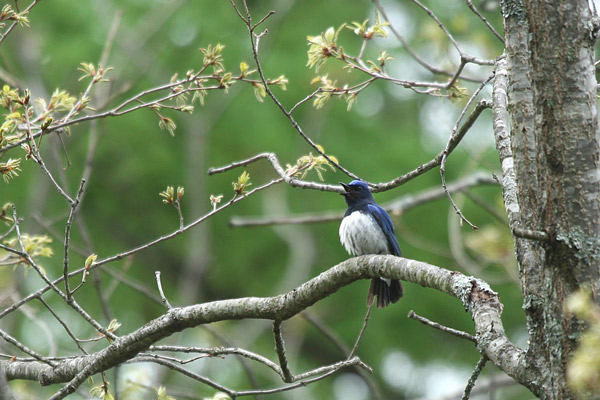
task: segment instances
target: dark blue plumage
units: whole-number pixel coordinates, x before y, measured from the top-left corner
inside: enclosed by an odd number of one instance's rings
[[[348,185],[341,183],[345,190],[342,194],[348,206],[339,230],[340,240],[347,251],[352,255],[356,256],[368,254],[389,254],[401,256],[401,252],[392,221],[387,212],[376,203],[366,183],[359,180],[355,180]],[[398,301],[403,296],[403,288],[399,280],[393,280],[378,278],[373,278],[371,284],[366,305],[371,306],[377,296],[377,307],[381,308]]]

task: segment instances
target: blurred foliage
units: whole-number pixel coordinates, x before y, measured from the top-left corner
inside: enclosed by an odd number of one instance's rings
[[[204,92],[192,114],[161,108],[157,127],[156,110],[146,110],[71,126],[69,136],[50,135],[41,142],[40,152],[67,193],[76,193],[85,165],[91,166],[86,192],[72,234],[70,259],[73,270],[91,264],[90,253],[102,259],[143,244],[178,229],[180,219],[158,199],[176,201],[187,224],[234,197],[231,186],[241,194],[251,184],[256,188],[277,176],[265,160],[208,178],[206,170],[266,152],[275,152],[282,163],[305,179],[321,178],[329,184],[350,180],[310,148],[266,95],[261,83],[230,85],[231,78],[257,79],[246,28],[228,2],[195,2],[180,0],[67,0],[63,2],[40,2],[26,17],[31,27],[18,27],[3,41],[0,56],[0,81],[21,98],[26,88],[34,99],[59,99],[66,113],[82,98],[90,79],[107,80],[91,90],[86,105],[100,113],[141,92],[170,82],[209,63],[217,70],[231,71],[231,77],[216,70],[222,90]],[[165,312],[163,305],[115,278],[123,275],[157,295],[154,270],[161,270],[164,292],[174,306],[242,296],[272,296],[289,290],[348,257],[338,240],[338,222],[231,229],[228,222],[232,216],[277,216],[345,210],[344,200],[334,193],[300,190],[279,184],[235,204],[182,235],[89,273],[88,282],[76,292],[77,301],[106,327],[114,318],[121,324],[120,335],[131,331]],[[466,99],[443,102],[438,98],[420,95],[393,83],[376,81],[340,102],[303,103],[293,114],[310,138],[336,157],[332,159],[369,182],[386,182],[421,165],[442,150]],[[315,71],[307,68],[307,51],[318,41],[342,43],[347,54],[359,54],[364,36],[371,36],[364,57],[396,78],[447,82],[451,77],[435,75],[418,66],[377,15],[371,1],[249,1],[255,21],[276,10],[258,29],[269,29],[260,41],[260,57],[265,73],[279,89],[275,95],[288,109],[314,91]],[[479,355],[473,345],[405,318],[409,310],[456,329],[472,332],[472,321],[457,300],[407,282],[405,299],[391,308],[374,311],[358,354],[372,369],[385,398],[404,398],[463,386]],[[62,276],[63,235],[69,207],[23,148],[1,153],[0,169],[12,164],[9,183],[0,182],[0,205],[11,201],[16,207],[24,233],[55,238],[44,245],[56,255],[43,261],[49,278]],[[476,272],[489,280],[504,302],[504,324],[511,339],[524,346],[524,320],[513,261],[509,261],[511,238],[506,226],[468,197],[460,208],[482,231],[459,228],[459,236],[465,240],[462,255],[487,268]],[[449,244],[456,217],[445,197],[393,217],[404,256],[465,272]],[[393,24],[420,55],[433,65],[453,71],[459,61],[456,52],[432,19],[410,2],[383,1]],[[167,342],[198,346],[240,346],[276,360],[269,324],[261,320],[222,323],[177,334]],[[65,355],[78,351],[59,325],[39,303],[30,303],[35,318],[14,313],[0,322],[2,327],[42,354]],[[282,324],[292,370],[296,373],[345,358],[329,339],[299,316]],[[354,341],[364,318],[368,281],[346,287],[309,310],[350,346]],[[458,42],[478,57],[493,59],[502,53],[502,46],[460,0],[425,3],[446,23]],[[489,113],[468,134],[464,144],[449,157],[446,169],[449,182],[478,170],[499,171]],[[137,391],[179,398],[193,392],[194,398],[217,396],[213,389],[164,369],[126,366],[119,369],[120,383],[142,382]],[[235,388],[250,388],[252,383],[237,359],[196,360],[193,368],[215,381]],[[36,275],[5,267],[0,270],[3,307],[42,285]],[[441,184],[436,169],[392,191],[375,194],[381,204]],[[313,63],[332,85],[337,81],[352,87],[366,77],[342,69],[343,64],[323,61],[314,54]],[[360,398],[341,389],[334,377],[297,390],[302,398]],[[486,186],[469,191],[503,215],[500,187]],[[67,309],[62,314],[79,338],[97,338],[97,333]],[[27,398],[45,397],[58,387],[36,389],[33,383],[14,382],[13,388]],[[263,367],[251,364],[259,387],[282,386],[281,380]],[[114,21],[120,21],[106,66],[100,76],[98,64]],[[413,380],[407,384],[398,379],[402,370],[392,356],[399,354],[410,362]],[[502,24],[496,2],[486,1],[482,11],[498,30]],[[442,384],[428,381],[441,363],[454,366]],[[35,105],[36,115],[56,119],[50,102]],[[469,65],[464,74],[484,78],[491,69]],[[85,343],[89,353],[100,349],[106,342]],[[510,398],[528,398],[524,390],[512,390]],[[61,300],[48,295],[46,301],[58,310]],[[470,94],[478,85],[460,80]],[[292,398],[294,394],[282,393],[267,398]],[[11,354],[16,350],[2,343],[2,352]],[[351,27],[330,33],[329,27]],[[183,198],[174,187],[186,187]],[[105,379],[115,381],[114,372]]]
[[[587,328],[582,335],[579,346],[574,353],[567,370],[567,376],[569,383],[579,399],[590,399],[597,398],[598,393],[600,393],[600,308],[593,301],[590,290],[582,290],[572,295],[568,300],[567,309],[587,324]]]

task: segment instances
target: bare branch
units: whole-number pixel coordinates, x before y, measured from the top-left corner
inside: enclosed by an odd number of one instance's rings
[[[18,21],[14,21],[7,29],[4,33],[0,35],[0,45],[2,45],[2,43],[11,31],[17,26],[19,22]],[[28,14],[30,10],[37,4],[42,0],[33,0],[31,4],[23,11]]]
[[[79,349],[83,354],[88,354],[88,353],[80,344],[80,340],[75,337],[75,336],[67,324],[63,319],[59,317],[49,304],[40,296],[38,299],[48,310],[54,317],[63,327],[67,333],[73,340]]]
[[[44,357],[33,350],[30,349],[11,336],[7,333],[0,329],[0,337],[9,343],[16,347],[23,352],[30,355],[35,359],[45,364],[46,364],[52,368],[58,364],[54,361]]]
[[[460,55],[462,63],[463,61],[483,65],[493,65],[496,63],[492,60],[487,60],[479,59],[475,57],[468,55],[462,51],[457,41],[437,16],[428,8],[419,1],[417,0],[412,0],[415,4],[421,8],[433,19],[448,38]]]
[[[387,15],[385,9],[381,4],[379,0],[373,0],[374,4],[387,22],[390,23],[390,29],[394,35],[400,42],[405,50],[410,54],[412,58],[416,60],[419,64],[431,72],[435,74],[450,76],[457,75],[448,71],[434,66],[430,64],[426,61],[413,50],[403,37],[394,26]],[[462,76],[461,79],[467,81],[476,82],[480,82],[480,79]]]
[[[278,357],[281,368],[281,374],[284,382],[289,383],[294,381],[293,375],[290,371],[285,350],[284,342],[281,331],[281,320],[275,320],[273,323],[273,333],[275,345],[275,349]]]
[[[155,271],[156,280],[158,289],[163,303],[166,306],[167,310],[173,309],[166,297],[163,290],[161,281],[160,276],[161,276],[161,272],[159,271]]]
[[[355,341],[355,343],[353,347],[348,356],[348,360],[349,359],[355,355],[358,349],[360,342],[362,339],[368,325],[368,321],[369,321],[372,309],[372,305],[368,307],[366,314],[363,321],[363,324],[359,333]]]
[[[331,164],[350,177],[354,179],[360,179],[356,175],[352,173],[333,160],[319,148],[315,142],[307,136],[295,119],[292,115],[291,112],[286,109],[272,92],[266,79],[260,62],[258,53],[259,37],[254,34],[254,27],[252,24],[252,19],[245,0],[243,2],[247,12],[247,18],[244,20],[250,34],[250,39],[252,51],[259,75],[266,91],[266,92],[276,105],[288,119],[294,128],[303,139],[317,152],[328,160]]]
[[[516,177],[515,175],[508,121],[508,101],[507,94],[508,78],[507,63],[504,55],[497,60],[493,87],[492,98],[493,104],[492,108],[493,124],[496,148],[498,152],[502,169],[502,178],[501,182],[503,190],[503,197],[510,228],[519,227],[520,221],[520,213],[516,190]]]
[[[504,39],[495,29],[473,4],[471,0],[465,0],[465,1],[467,5],[475,15],[477,15],[493,34],[504,44]]]
[[[239,348],[227,348],[223,347],[209,348],[187,347],[177,346],[168,346],[161,345],[157,346],[150,346],[148,350],[151,351],[167,351],[172,352],[195,353],[200,353],[205,354],[211,357],[217,357],[223,355],[237,355],[261,363],[274,371],[279,375],[283,377],[281,369],[278,365],[265,357],[255,353]]]
[[[69,281],[68,277],[69,269],[69,255],[71,232],[71,227],[81,199],[84,192],[85,180],[86,179],[82,179],[80,185],[79,190],[76,197],[70,205],[70,211],[65,228],[64,245],[63,272],[64,281],[67,298],[70,301],[72,294],[69,287]]]
[[[425,263],[393,256],[378,256],[373,255],[352,258],[333,267],[291,291],[274,297],[260,298],[254,297],[224,300],[172,309],[165,314],[131,333],[115,339],[108,347],[94,354],[61,361],[59,367],[53,368],[41,363],[16,361],[9,363],[4,362],[8,379],[20,379],[39,380],[43,385],[69,381],[53,398],[62,398],[73,391],[90,376],[125,362],[137,354],[148,349],[154,342],[188,328],[219,321],[252,318],[284,321],[301,312],[313,304],[358,279],[369,279],[375,277],[405,280],[436,289],[458,298],[472,315],[477,335],[478,348],[505,372],[522,382],[524,352],[513,345],[505,335],[501,319],[502,308],[497,296],[484,281]]]
[[[461,220],[465,222],[474,229],[477,229],[477,226],[473,225],[463,214],[454,201],[447,187],[445,173],[445,165],[448,155],[448,150],[451,144],[452,139],[458,129],[460,123],[470,105],[485,86],[494,77],[492,75],[483,81],[468,101],[460,115],[453,129],[445,149],[444,148],[442,159],[440,165],[440,173],[444,190],[454,209],[459,216]],[[488,100],[481,100],[476,107],[471,116],[476,115],[478,117],[482,110],[491,106]]]
[[[450,139],[446,148],[430,161],[401,176],[396,178],[390,182],[375,184],[371,191],[377,192],[380,191],[385,191],[399,186],[419,176],[440,165],[443,157],[449,155],[456,148],[467,132],[472,126],[483,110],[491,107],[491,103],[488,101],[482,100],[469,116],[463,124]]]
[[[469,379],[467,386],[466,386],[461,400],[469,400],[471,392],[475,384],[475,383],[483,369],[488,359],[484,354],[478,362],[472,374]]]
[[[476,338],[472,335],[468,333],[451,328],[430,320],[417,314],[412,310],[410,310],[407,316],[412,319],[416,320],[424,324],[444,332],[449,333],[456,336],[461,338],[466,339],[472,342],[477,343]]]
[[[116,261],[146,249],[152,246],[175,237],[201,223],[213,215],[251,195],[259,191],[281,182],[284,179],[275,179],[240,196],[233,197],[229,202],[197,219],[186,226],[171,233],[158,238],[152,241],[127,251],[122,252],[110,257],[94,262],[88,270],[94,269],[108,263]],[[55,286],[62,281],[64,277],[59,278],[51,282],[44,274],[43,278],[47,285],[37,291],[14,303],[10,306],[0,313],[0,319],[22,306],[24,304],[40,296],[50,289],[54,290],[65,299],[65,295]],[[1,248],[24,257],[28,263],[35,263],[28,254],[8,247],[0,244]],[[89,321],[93,321],[89,315],[73,300],[70,304]],[[110,338],[115,337],[96,322],[93,324],[95,328]],[[68,277],[76,276],[86,272],[86,268],[81,268],[68,274]]]
[[[26,251],[22,241],[18,221],[16,207],[13,206],[13,216],[16,226],[17,237],[21,248],[20,251],[0,244],[0,247],[10,252],[17,254],[22,257],[25,262],[33,268],[47,285],[46,287],[26,297],[29,301],[34,298],[38,298],[42,293],[51,288],[56,293],[72,308],[97,330],[108,338],[113,339],[117,338],[114,334],[108,331],[94,319],[77,303],[73,297],[70,298],[58,288],[54,282],[50,281],[43,271]],[[13,311],[26,302],[23,300],[14,303],[0,314],[0,319],[9,312]],[[64,276],[56,281],[57,283],[64,279]],[[80,269],[79,273],[84,272],[84,269]]]
[[[341,220],[344,214],[343,210],[338,212],[312,213],[280,217],[271,216],[263,217],[241,217],[233,216],[230,220],[231,227],[247,227],[264,226],[280,224],[294,224],[321,223]],[[400,215],[415,207],[436,200],[446,195],[444,189],[440,187],[435,187],[418,193],[405,195],[396,200],[381,204],[385,210],[394,215]],[[474,186],[483,185],[498,184],[495,180],[489,176],[489,173],[481,172],[477,172],[472,175],[462,178],[447,185],[450,192],[466,192],[466,189]]]

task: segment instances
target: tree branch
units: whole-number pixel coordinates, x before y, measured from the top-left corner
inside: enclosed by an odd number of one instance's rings
[[[278,217],[274,216],[258,217],[241,217],[233,216],[230,220],[230,226],[235,227],[245,227],[264,226],[282,224],[292,224],[321,223],[341,220],[344,214],[344,210],[339,212],[313,213],[299,214],[295,215]],[[436,187],[417,193],[404,195],[398,199],[381,205],[385,210],[394,215],[400,215],[413,208],[422,204],[436,200],[444,196],[446,191],[441,187]],[[487,172],[477,172],[469,176],[462,178],[447,185],[448,190],[452,192],[462,192],[471,187],[479,185],[492,185],[497,183]]]
[[[82,356],[62,361],[54,368],[38,361],[26,362],[22,361],[0,362],[5,366],[7,379],[37,380],[43,385],[69,381],[52,399],[59,399],[71,393],[91,375],[111,368],[131,359],[158,341],[184,329],[220,321],[254,318],[284,321],[294,316],[343,287],[359,279],[369,279],[378,276],[409,281],[441,291],[459,299],[473,318],[479,350],[501,369],[521,382],[524,368],[524,352],[509,341],[505,334],[501,319],[502,306],[497,295],[484,281],[426,263],[393,256],[368,255],[349,259],[333,267],[291,291],[274,297],[252,297],[224,300],[171,309],[165,314],[127,335],[119,337],[103,350],[88,356]]]

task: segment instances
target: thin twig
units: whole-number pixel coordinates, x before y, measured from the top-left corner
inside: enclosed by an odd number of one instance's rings
[[[173,238],[201,223],[215,214],[244,199],[254,194],[275,184],[282,182],[282,178],[275,179],[244,194],[236,197],[220,207],[215,209],[187,225],[184,229],[179,229],[171,233],[158,238],[152,241],[137,247],[93,263],[89,270],[91,270],[111,262],[122,259],[128,256],[144,250],[156,244]],[[17,309],[28,302],[40,296],[48,290],[52,289],[61,293],[63,293],[55,286],[65,278],[61,276],[52,282],[48,281],[46,286],[7,307],[4,311],[0,312],[0,319]],[[6,248],[6,250],[17,254],[24,257],[29,256],[26,254],[8,247],[0,244],[0,248]],[[94,327],[107,336],[112,339],[114,335],[106,330],[98,324],[98,326],[94,325]],[[85,272],[86,268],[82,268],[71,272],[68,277],[76,276]],[[31,258],[27,258],[28,262]]]
[[[90,354],[80,345],[80,341],[74,334],[63,319],[59,317],[49,304],[44,300],[41,295],[38,299],[48,310],[63,327],[67,333],[73,340],[79,349],[83,354]]]
[[[273,168],[281,178],[277,181],[284,181],[289,185],[293,187],[301,187],[301,188],[335,192],[338,193],[343,193],[343,187],[335,185],[329,185],[306,181],[303,181],[292,176],[289,176],[282,166],[274,153],[262,153],[244,160],[233,162],[223,167],[211,168],[208,170],[208,174],[211,175],[228,171],[241,166],[245,166],[262,159],[267,159],[271,164]]]
[[[24,141],[28,143],[29,147],[30,154],[35,162],[40,166],[51,182],[60,195],[64,197],[69,204],[73,204],[74,200],[68,195],[58,183],[55,179],[53,175],[47,167],[41,155],[38,147],[34,139],[34,134],[33,136],[31,122],[29,118],[29,109],[24,110],[25,123],[26,137]],[[5,146],[4,149],[7,149],[11,146]]]
[[[70,301],[72,294],[69,287],[69,281],[68,277],[69,269],[69,253],[70,245],[71,229],[74,218],[77,211],[80,203],[81,198],[84,192],[85,183],[85,179],[82,179],[77,195],[73,202],[70,205],[70,211],[65,228],[64,245],[63,272],[64,281],[67,298]]]
[[[471,10],[473,13],[477,15],[493,34],[504,44],[504,39],[495,29],[473,4],[471,0],[465,0],[467,5]]]
[[[255,217],[241,217],[233,216],[229,222],[230,226],[235,227],[255,227],[286,224],[300,224],[323,223],[341,220],[345,211],[332,211],[334,212],[314,213],[276,217],[275,216]],[[381,204],[384,209],[389,213],[395,215],[401,215],[417,206],[430,202],[445,196],[445,190],[441,187],[435,187],[417,193],[405,195],[396,200]],[[461,192],[468,193],[465,189],[479,185],[496,185],[497,181],[490,177],[488,172],[478,172],[448,184],[448,190],[452,192]]]
[[[278,357],[284,382],[289,383],[294,381],[294,377],[289,368],[289,367],[285,350],[284,342],[281,330],[281,320],[275,320],[273,323],[273,333],[275,345],[275,349]]]
[[[172,309],[172,307],[166,297],[163,290],[161,281],[160,276],[161,276],[161,272],[159,271],[155,271],[156,281],[157,285],[160,295],[162,301],[168,310]]]
[[[16,26],[18,23],[18,21],[14,21],[11,25],[5,32],[4,34],[0,35],[0,46],[4,40],[8,35]],[[35,5],[41,1],[42,0],[34,0],[24,11],[24,13],[29,13],[29,12]]]
[[[30,349],[26,346],[22,344],[17,340],[7,333],[0,329],[0,336],[7,342],[13,345],[23,352],[30,355],[34,358],[39,361],[47,364],[53,367],[57,366],[56,362],[42,356],[36,352]]]
[[[373,2],[381,14],[384,18],[389,24],[390,29],[394,35],[400,42],[404,48],[411,56],[418,63],[426,69],[430,71],[431,73],[449,76],[453,76],[454,74],[450,72],[440,68],[434,66],[430,64],[421,57],[412,49],[408,43],[404,38],[398,31],[391,22],[389,17],[387,15],[385,8],[381,4],[379,0],[373,0]],[[480,82],[480,79],[468,77],[462,77],[460,78],[466,81],[476,82]]]
[[[486,363],[489,359],[486,355],[482,355],[469,379],[467,385],[464,390],[463,396],[462,396],[461,400],[469,400],[471,392],[474,386],[476,381],[481,373]]]
[[[160,297],[156,296],[153,290],[144,284],[127,276],[126,271],[114,271],[108,266],[105,265],[100,267],[100,271],[101,271],[109,275],[113,278],[113,283],[106,291],[108,295],[111,295],[119,284],[121,283],[130,288],[139,292],[144,295],[151,300],[158,304],[164,304]],[[131,265],[131,262],[125,264],[127,265]]]
[[[477,343],[475,336],[463,331],[458,330],[439,324],[417,314],[412,310],[408,314],[408,318],[416,320],[424,324],[444,332],[449,333],[458,337]]]
[[[157,346],[150,346],[148,350],[151,351],[167,351],[172,352],[195,353],[201,353],[213,357],[217,357],[223,355],[237,355],[261,363],[274,371],[283,378],[283,375],[280,367],[275,363],[265,357],[241,348],[222,347],[208,348],[190,347],[159,345]],[[142,355],[146,355],[144,352]]]
[[[354,344],[354,345],[348,356],[348,359],[353,358],[356,353],[356,352],[368,325],[368,323],[372,309],[372,305],[368,307],[368,308],[363,321],[363,324]]]
[[[428,8],[418,0],[412,0],[415,4],[425,11],[436,23],[453,45],[460,55],[461,59],[467,62],[483,65],[494,65],[496,61],[492,60],[485,60],[474,57],[467,54],[463,52],[458,43],[451,33],[437,16]]]
[[[446,194],[453,207],[460,218],[474,229],[478,228],[468,220],[463,214],[454,201],[447,187],[445,173],[445,165],[449,152],[451,146],[461,121],[470,105],[485,86],[490,82],[494,75],[492,75],[485,80],[484,80],[470,98],[460,115],[453,129],[444,151],[442,153],[442,158],[440,164],[440,173],[443,187]],[[491,103],[486,100],[481,100],[476,107],[464,125],[470,122],[470,126],[474,123],[474,119],[472,120],[473,115],[476,119],[484,109],[491,107]]]
[[[13,253],[17,254],[22,257],[24,261],[34,269],[46,284],[46,288],[41,289],[18,302],[14,303],[0,314],[0,319],[9,312],[13,311],[26,302],[25,299],[31,300],[40,296],[45,291],[51,288],[55,292],[71,307],[77,312],[89,323],[97,330],[110,339],[115,340],[117,337],[106,329],[94,319],[77,303],[73,297],[69,298],[58,288],[54,282],[50,281],[41,269],[26,251],[22,239],[18,223],[16,223],[17,238],[21,247],[21,251],[0,245],[4,249]],[[18,221],[16,208],[13,204],[13,217],[15,221]],[[85,267],[77,271],[80,273],[85,271]],[[59,282],[65,278],[61,277],[55,281]]]
[[[268,31],[266,31],[259,35],[255,35],[251,15],[244,0],[244,5],[246,8],[247,18],[244,20],[249,32],[251,46],[253,55],[258,72],[266,92],[276,105],[288,119],[294,128],[303,139],[316,151],[325,158],[333,165],[348,176],[354,179],[359,179],[359,177],[343,167],[337,162],[332,159],[320,149],[314,141],[307,136],[290,112],[288,111],[273,93],[270,88],[267,80],[264,74],[258,53],[259,41],[260,37]]]
[[[344,356],[348,357],[351,350],[349,346],[345,344],[335,331],[331,329],[319,318],[310,311],[305,311],[301,313],[301,315],[332,342]],[[359,368],[358,365],[355,369],[369,387],[374,399],[383,400],[383,396],[380,388],[377,382],[365,368]]]

